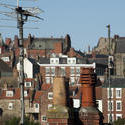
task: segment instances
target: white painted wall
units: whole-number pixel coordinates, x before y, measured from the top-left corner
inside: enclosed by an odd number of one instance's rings
[[[73,99],[73,107],[75,108],[79,108],[80,106],[80,99]]]
[[[96,100],[96,101],[98,104],[98,109],[102,112],[103,112],[102,107],[102,100]]]
[[[24,74],[26,74],[27,78],[33,78],[33,65],[26,57],[24,60]],[[18,62],[17,67],[18,72],[20,69],[20,64]]]

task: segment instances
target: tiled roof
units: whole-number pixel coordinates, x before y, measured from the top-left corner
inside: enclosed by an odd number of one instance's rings
[[[113,78],[115,79],[111,79],[111,87],[114,88],[125,88],[125,78]],[[104,88],[108,88],[109,87],[109,83],[107,79],[104,83],[105,84],[102,84],[103,89]]]
[[[42,97],[43,92],[41,91],[36,91],[34,99],[40,99],[41,95]]]
[[[17,89],[12,89],[4,90],[1,92],[0,99],[20,99],[20,88],[15,88]],[[15,94],[11,97],[6,96],[6,91],[13,91],[14,93]],[[24,98],[26,99],[30,98],[31,92],[30,90],[28,93],[28,94],[29,95]]]
[[[25,81],[28,82],[34,81],[34,79],[32,78],[25,78]]]
[[[42,88],[41,86],[42,91],[46,91],[52,87],[52,84],[42,84]]]

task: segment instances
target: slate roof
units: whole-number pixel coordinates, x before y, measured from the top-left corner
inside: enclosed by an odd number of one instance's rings
[[[50,64],[50,60],[51,59],[47,58],[40,57],[39,59],[39,63],[42,64]]]
[[[12,69],[7,65],[9,64],[7,64],[2,60],[0,58],[0,72],[12,72]]]
[[[97,64],[108,65],[108,58],[97,58],[93,59],[89,59],[89,63],[91,63],[95,62]]]
[[[111,87],[114,88],[125,88],[125,78],[113,78],[115,79],[111,79]],[[104,88],[108,88],[109,87],[109,83],[107,79],[102,86]]]
[[[46,49],[50,49],[50,50],[54,49],[54,44],[52,44],[56,42],[60,42],[64,43],[65,41],[65,39],[63,38],[35,38],[33,39],[32,40],[32,44],[30,46],[31,49],[39,49],[43,50]]]
[[[116,53],[125,53],[125,37],[121,37],[117,39],[116,44]]]

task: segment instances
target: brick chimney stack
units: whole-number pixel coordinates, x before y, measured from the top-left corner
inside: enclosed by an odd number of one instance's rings
[[[80,120],[82,121],[83,125],[102,125],[102,113],[97,109],[96,105],[95,92],[96,76],[94,72],[94,69],[90,68],[83,68],[81,73],[80,80],[82,88],[82,102],[81,107],[79,113]]]
[[[72,122],[72,117],[70,112],[70,108],[68,107],[67,106],[66,88],[65,83],[65,79],[63,77],[57,76],[54,78],[53,91],[53,102],[54,106],[50,109],[49,109],[47,113],[48,121],[49,125],[73,125]]]

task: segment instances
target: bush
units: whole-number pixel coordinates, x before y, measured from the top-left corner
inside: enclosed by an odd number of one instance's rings
[[[123,118],[118,118],[118,120],[114,121],[114,124],[112,125],[125,125],[125,119]]]
[[[20,118],[14,117],[9,120],[7,120],[3,123],[5,123],[5,125],[19,125],[20,121]],[[35,123],[34,121],[30,121],[28,117],[25,117],[24,124],[25,125],[40,125],[40,123]]]

